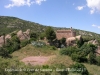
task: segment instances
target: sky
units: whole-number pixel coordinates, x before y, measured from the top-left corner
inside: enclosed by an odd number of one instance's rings
[[[44,25],[48,26],[69,28],[72,27],[76,29],[79,29],[93,32],[98,33],[100,34],[100,0],[0,0],[0,16],[11,16],[21,18],[21,19],[30,21],[38,23]]]

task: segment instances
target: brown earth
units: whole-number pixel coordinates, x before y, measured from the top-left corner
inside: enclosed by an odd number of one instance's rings
[[[54,57],[56,56],[54,55],[52,56],[33,56],[27,57],[21,60],[23,62],[26,64],[37,65],[43,65],[49,60]]]

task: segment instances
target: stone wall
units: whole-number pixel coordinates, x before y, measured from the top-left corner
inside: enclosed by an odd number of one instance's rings
[[[71,37],[75,37],[76,36],[76,32],[72,30],[72,28],[69,30],[57,30],[56,32],[56,36],[58,40],[63,39],[61,38],[66,38],[66,39]]]

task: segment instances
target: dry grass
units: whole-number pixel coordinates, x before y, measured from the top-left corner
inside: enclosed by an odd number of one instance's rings
[[[26,46],[17,51],[16,50],[13,54],[12,52],[12,56],[15,58],[22,59],[29,56],[45,56],[56,55],[57,50],[50,50],[50,49],[45,47],[41,48],[39,48],[35,47],[30,44]]]
[[[53,64],[63,64],[67,67],[68,67],[72,64],[74,63],[69,56],[62,55],[59,55],[55,56],[55,57],[50,59],[47,63],[48,64],[52,65]]]
[[[100,66],[87,64],[84,64],[88,70],[90,74],[95,75],[100,75]]]

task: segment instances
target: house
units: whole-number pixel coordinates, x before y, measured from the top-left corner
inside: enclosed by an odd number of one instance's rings
[[[56,38],[59,40],[63,38],[67,38],[66,39],[71,37],[75,37],[76,36],[76,32],[72,29],[72,27],[68,30],[57,30],[56,33]]]
[[[76,40],[77,38],[77,40],[81,40],[82,36],[80,35],[76,36],[76,32],[72,29],[72,27],[68,30],[57,30],[56,33],[56,38],[59,40],[63,38],[66,38],[66,42],[68,46],[70,45],[74,45]]]

